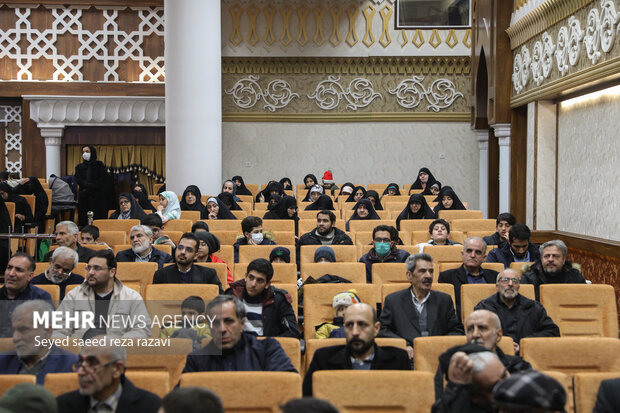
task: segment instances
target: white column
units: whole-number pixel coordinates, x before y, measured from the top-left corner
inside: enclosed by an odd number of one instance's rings
[[[166,108],[166,188],[180,194],[189,183],[198,185],[203,194],[217,195],[220,191],[222,182],[221,107],[221,24],[220,1],[206,0],[164,0],[166,81],[165,86]]]
[[[510,124],[497,124],[492,125],[495,135],[498,139],[499,151],[499,213],[510,212]]]
[[[479,205],[483,215],[483,218],[488,218],[488,182],[489,176],[488,149],[489,131],[485,129],[483,130],[475,130],[479,149]]]
[[[46,180],[52,173],[57,176],[61,176],[61,155],[60,151],[61,139],[65,128],[59,127],[43,127],[41,130],[41,136],[45,139],[46,157]]]

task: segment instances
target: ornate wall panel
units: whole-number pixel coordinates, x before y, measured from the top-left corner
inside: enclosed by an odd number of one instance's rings
[[[22,111],[21,106],[5,105],[0,105],[0,137],[3,141],[4,151],[4,169],[9,172],[17,172],[21,173],[22,167]]]

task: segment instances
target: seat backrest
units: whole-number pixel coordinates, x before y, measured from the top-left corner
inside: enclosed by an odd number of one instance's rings
[[[237,231],[240,235],[242,231],[241,226],[241,220],[229,220],[220,219],[216,220],[200,220],[206,223],[209,227],[209,231]]]
[[[237,231],[210,231],[212,234],[216,236],[222,245],[232,245],[236,242],[237,238],[237,237],[241,235],[241,231],[240,229]]]
[[[482,268],[497,271],[498,273],[504,270],[504,265],[501,263],[497,263],[483,262],[481,265]],[[441,272],[453,269],[459,268],[463,263],[449,262],[443,262],[439,264],[439,271]]]
[[[140,225],[140,220],[136,219],[119,220],[117,219],[95,219],[92,224],[97,227],[101,231],[123,231],[128,235],[132,226]]]
[[[264,258],[268,260],[270,254],[273,249],[279,246],[287,248],[290,252],[290,256],[291,262],[295,262],[296,258],[296,250],[294,245],[239,245],[239,263],[248,263],[258,258]]]
[[[288,337],[271,337],[276,340],[277,340],[282,347],[285,352],[290,359],[292,364],[298,372],[301,372],[302,366],[300,344],[300,340],[296,338]],[[258,337],[259,340],[266,338],[264,337]]]
[[[117,265],[117,278],[124,283],[139,283],[141,291],[144,294],[147,285],[152,284],[154,273],[157,271],[158,267],[157,263],[151,262],[119,262]]]
[[[181,210],[180,220],[189,220],[193,223],[199,220],[200,220],[200,215],[201,215],[200,211],[185,211]]]
[[[387,371],[375,370],[362,372],[353,370],[325,370],[314,372],[313,377],[313,396],[319,398],[330,400],[342,413],[381,411],[410,413],[419,412],[429,412],[434,401],[433,373],[418,371]]]
[[[289,219],[275,219],[277,220],[269,219],[264,219],[262,226],[264,231],[285,231],[294,233],[295,229],[295,224],[293,220]]]
[[[475,306],[481,301],[489,297],[497,292],[496,284],[461,284],[461,312],[463,319],[473,311]],[[519,294],[533,300],[535,299],[534,288],[532,284],[521,284],[519,288]]]
[[[170,391],[170,375],[168,371],[151,371],[129,370],[126,373],[127,378],[138,388],[147,389],[151,392],[162,398]]]
[[[413,219],[409,220],[400,220],[400,230],[409,232],[418,231],[426,231],[427,235],[430,224],[433,222],[433,219]]]
[[[610,285],[600,284],[542,284],[540,288],[540,301],[549,315],[559,327],[562,337],[571,336],[618,337],[618,315],[614,288]]]
[[[166,373],[169,378],[167,383],[169,388],[173,388],[179,381],[184,367],[185,367],[188,352],[186,353],[172,352],[168,354],[127,354],[127,372],[159,372]]]
[[[428,246],[424,247],[424,252],[432,256],[434,262],[462,262],[462,253],[463,245],[452,245],[450,246]]]
[[[357,252],[356,246],[352,245],[330,245],[329,247],[333,249],[337,262],[349,262],[353,263],[358,261]],[[317,248],[322,247],[322,245],[302,245],[300,249],[300,261],[301,265],[308,263],[314,263],[314,255]]]
[[[100,231],[100,235],[98,241],[103,242],[111,246],[125,244],[129,241],[129,234],[124,231]],[[91,245],[87,245],[88,248],[91,248]]]
[[[374,284],[381,285],[385,283],[409,283],[406,276],[406,263],[374,263],[372,266],[372,283]]]
[[[449,222],[456,219],[483,219],[482,211],[478,210],[440,210],[438,213],[438,218],[443,219]]]
[[[305,338],[314,337],[315,327],[323,322],[332,321],[334,316],[334,310],[332,306],[334,296],[339,293],[347,291],[351,289],[355,289],[361,301],[375,307],[380,298],[380,291],[378,286],[369,284],[341,283],[337,284],[312,284],[304,286],[304,328]]]
[[[67,372],[65,373],[46,373],[44,381],[44,387],[52,393],[56,397],[61,396],[59,395],[79,389],[78,376],[77,372]]]
[[[253,199],[255,198],[259,191],[259,187],[258,184],[245,184],[246,188],[252,193],[253,197]]]
[[[223,288],[225,291],[228,285],[227,275],[228,269],[227,264],[223,263],[203,262],[196,262],[195,264],[216,270],[217,275]]]
[[[297,281],[297,268],[295,263],[272,263],[274,274],[271,281],[272,283],[276,283],[295,284]],[[248,263],[238,263],[240,264],[235,264],[233,277],[235,281],[245,278],[245,276],[247,269]]]
[[[238,221],[242,220],[251,214],[251,210],[248,209],[250,208],[245,208],[248,210],[232,210],[231,212],[235,217]]]
[[[236,196],[240,199],[240,202],[239,203],[241,207],[241,203],[246,204],[246,203],[250,205],[251,206],[253,202],[253,197],[250,195],[241,195],[237,194]]]
[[[593,412],[596,402],[598,392],[601,382],[608,379],[620,378],[620,372],[610,372],[608,373],[578,373],[574,375],[574,385],[573,389],[575,398],[575,407],[577,412]]]
[[[193,224],[192,220],[186,219],[174,219],[166,222],[163,227],[164,232],[171,231],[179,231],[184,233],[187,232],[191,232],[191,228]]]
[[[384,220],[355,220],[349,221],[349,229],[351,232],[364,231],[370,231],[372,232],[374,228],[380,225],[386,225],[395,227],[395,220],[386,219]]]
[[[390,294],[410,287],[410,283],[385,283],[381,285],[382,299],[382,304],[386,303],[385,302],[385,298]],[[452,299],[454,306],[455,302],[454,285],[447,283],[439,283],[433,282],[431,290],[442,292],[448,294]]]
[[[484,238],[484,237],[493,235],[496,231],[494,230],[480,230],[482,231],[476,230],[470,230],[472,231],[467,231],[467,237],[477,237]]]
[[[521,274],[523,271],[524,267],[526,267],[530,266],[534,264],[534,262],[514,262],[510,263],[510,269],[512,269],[516,271]]]
[[[181,377],[180,387],[192,386],[203,387],[212,391],[220,397],[227,412],[245,413],[266,412],[277,412],[280,405],[292,399],[301,397],[301,377],[298,373],[288,372],[267,372],[246,371],[242,372],[214,372],[184,373]]]
[[[294,245],[295,243],[295,233],[292,231],[272,231],[273,237],[273,241],[281,245]]]
[[[492,219],[454,219],[450,222],[451,230],[461,231],[462,232],[468,233],[471,231],[492,231],[493,234],[496,230],[496,220]]]
[[[221,245],[219,251],[215,253],[214,254],[214,255],[223,260],[231,267],[234,263],[234,249],[232,245]]]
[[[60,301],[60,288],[58,285],[50,284],[38,284],[35,286],[49,293],[53,302],[55,307],[57,307]]]
[[[7,390],[16,385],[21,383],[25,383],[36,384],[36,376],[28,374],[0,374],[0,394],[4,394]]]
[[[354,283],[365,283],[366,279],[365,264],[357,262],[316,263],[313,262],[309,263],[305,263],[301,265],[301,277],[304,281],[311,275],[315,280],[325,274],[336,275],[346,279]]]

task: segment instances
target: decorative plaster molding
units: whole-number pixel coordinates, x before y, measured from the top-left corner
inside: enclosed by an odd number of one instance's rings
[[[265,102],[264,109],[274,112],[278,109],[284,108],[295,98],[299,98],[299,94],[292,92],[291,87],[288,82],[278,79],[271,81],[264,91],[259,83],[260,77],[251,75],[249,77],[237,81],[233,87],[229,90],[224,91],[227,95],[232,95],[234,104],[242,109],[248,109],[253,107],[261,99]]]
[[[483,129],[481,130],[475,130],[479,150],[488,150],[489,135],[489,131],[487,129]]]
[[[490,126],[494,129],[494,135],[498,138],[498,146],[510,146],[511,128],[511,124],[495,124]]]
[[[0,124],[5,124],[5,153],[4,153],[6,169],[9,172],[17,172],[21,174],[22,164],[22,110],[21,105],[16,105],[12,106],[6,105],[0,105]],[[10,133],[8,128],[9,124],[15,124],[12,129],[15,133]]]
[[[375,92],[372,82],[367,79],[361,78],[357,78],[352,80],[346,90],[340,83],[340,77],[328,76],[328,78],[317,85],[312,95],[308,95],[308,98],[315,100],[318,107],[324,110],[332,110],[338,107],[342,99],[348,101],[347,109],[355,111],[368,106],[377,98],[382,99],[381,93]]]
[[[61,144],[61,138],[59,137],[45,137],[44,139],[46,147],[47,146],[60,146]]]
[[[453,82],[447,79],[436,79],[427,90],[422,83],[425,77],[415,75],[410,79],[405,79],[398,84],[396,88],[387,91],[391,94],[395,95],[400,106],[408,109],[412,109],[418,106],[424,98],[428,103],[427,108],[437,113],[442,109],[450,107],[456,99],[464,95],[457,91]]]
[[[332,113],[326,113],[223,113],[222,118],[223,122],[276,122],[299,123],[332,123],[361,122],[470,122],[470,112],[447,112],[439,113],[421,112],[399,113],[364,112]]]

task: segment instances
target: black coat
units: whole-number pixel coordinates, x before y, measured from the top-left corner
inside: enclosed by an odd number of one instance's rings
[[[523,338],[530,337],[560,337],[560,331],[558,327],[547,314],[543,306],[539,302],[529,299],[519,293],[511,310],[500,300],[498,292],[477,304],[474,310],[486,309],[497,314],[500,319],[504,335],[509,336],[517,343]],[[509,324],[510,315],[513,315],[517,321],[515,331],[511,331],[511,327]]]
[[[328,370],[352,370],[351,355],[347,350],[345,345],[338,345],[329,347],[321,348],[316,351],[309,367],[304,377],[303,386],[303,396],[312,396],[312,376],[315,371]],[[370,370],[411,370],[411,365],[407,353],[405,350],[389,346],[380,347],[375,344],[375,353],[371,365]]]
[[[311,231],[307,233],[302,235],[299,242],[300,246],[303,245],[322,245],[322,242],[316,234],[317,227]],[[333,227],[335,231],[334,237],[331,245],[353,245],[351,238],[343,231],[337,228]]]
[[[496,262],[504,264],[505,268],[509,268],[511,263],[514,262],[514,256],[510,248],[510,244],[506,242],[497,248],[490,251],[487,257],[486,262]],[[528,250],[530,254],[530,262],[538,261],[540,258],[539,246],[531,242],[529,242]]]
[[[161,405],[161,399],[156,395],[152,393],[134,386],[132,382],[123,375],[121,378],[122,388],[122,392],[116,409],[116,413],[157,413]],[[78,389],[61,395],[57,397],[58,407],[58,411],[64,413],[88,413],[90,406],[90,397],[86,396],[80,395]]]
[[[600,385],[593,413],[614,413],[620,411],[620,378],[603,380]]]
[[[495,233],[489,236],[487,236],[483,237],[483,241],[487,244],[487,246],[491,245],[495,245],[499,247],[503,246],[507,241],[500,236],[498,232],[495,232]]]
[[[380,337],[404,338],[409,346],[413,346],[413,339],[421,336],[418,314],[412,300],[411,287],[391,294],[386,297],[384,306],[380,316],[381,328],[379,333]],[[457,317],[451,297],[447,294],[431,290],[429,299],[426,303],[427,317],[429,335],[433,336],[450,335],[464,335],[463,325]]]
[[[35,195],[35,209],[33,212],[33,224],[39,227],[39,233],[45,233],[49,230],[45,226],[47,215],[48,202],[49,202],[47,195],[41,184],[36,177],[29,177],[29,181],[23,185],[21,184],[14,188],[14,193],[21,195]]]
[[[543,270],[541,261],[539,260],[523,273],[521,280],[521,284],[533,284],[535,292],[535,297],[538,302],[540,300],[539,293],[539,289],[542,284],[556,283],[571,284],[586,283],[586,281],[581,273],[578,265],[566,261],[559,274],[552,276],[548,276]]]
[[[217,275],[216,270],[198,265],[193,265],[190,271],[192,278],[192,284],[213,284],[218,286],[220,294],[223,293],[222,285]],[[181,283],[181,277],[177,265],[171,265],[156,271],[153,277],[153,284],[174,283]]]
[[[158,265],[158,270],[163,268],[164,264],[174,262],[174,261],[171,255],[165,252],[159,250],[151,246],[152,250],[151,255],[148,262],[156,262]],[[132,249],[121,250],[116,256],[117,262],[135,262],[135,258],[136,256]]]
[[[441,272],[437,282],[442,283],[451,283],[454,287],[455,297],[455,301],[457,317],[461,320],[461,286],[464,284],[468,284],[467,274],[463,264],[458,268]],[[496,284],[498,272],[490,269],[482,269],[482,276],[487,284]]]
[[[84,161],[76,166],[75,171],[75,177],[79,187],[78,194],[78,225],[81,227],[87,224],[87,211],[93,211],[94,215],[94,219],[107,219],[108,205],[106,190],[108,183],[108,174],[105,166],[102,162],[97,160],[96,150],[93,146],[85,145],[90,147],[91,153],[91,158],[88,162]]]

